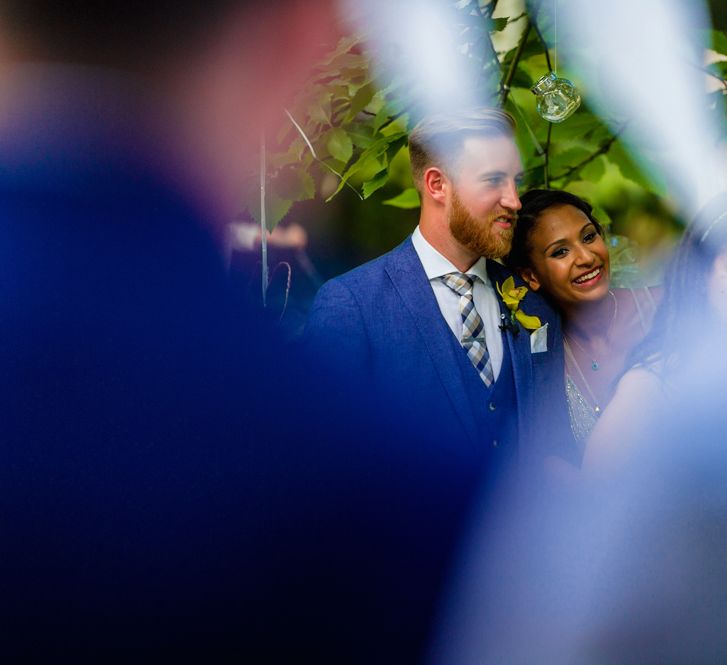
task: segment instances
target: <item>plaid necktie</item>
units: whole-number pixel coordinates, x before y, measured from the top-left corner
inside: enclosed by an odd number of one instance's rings
[[[474,277],[460,273],[451,273],[441,277],[442,281],[451,289],[460,296],[459,308],[463,324],[463,330],[460,342],[486,386],[491,386],[494,381],[494,375],[489,353],[487,349],[483,322],[474,305],[473,296]]]

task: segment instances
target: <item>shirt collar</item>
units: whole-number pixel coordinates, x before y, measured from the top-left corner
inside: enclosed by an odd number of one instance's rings
[[[425,239],[420,230],[418,225],[412,234],[411,240],[422,264],[429,281],[435,280],[447,274],[460,272],[451,262],[439,252]],[[480,257],[465,274],[477,276],[485,285],[489,285],[489,279],[487,274],[486,261],[485,257]]]

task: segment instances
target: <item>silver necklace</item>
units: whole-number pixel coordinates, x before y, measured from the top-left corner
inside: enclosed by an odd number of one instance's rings
[[[575,338],[570,336],[565,331],[563,332],[565,340],[570,342],[576,345],[586,357],[591,357],[591,367],[592,371],[598,371],[600,368],[600,364],[597,359],[587,352],[585,348]],[[609,338],[618,313],[618,302],[614,292],[610,290],[608,292],[612,299],[614,305],[613,312],[605,337]],[[575,355],[571,354],[579,372],[582,374],[580,367],[575,359]]]
[[[564,347],[566,354],[566,359],[570,361],[575,368],[590,398],[593,405],[594,412],[598,415],[600,415],[601,409],[596,398],[596,397],[578,363],[573,353],[567,338],[564,338]]]

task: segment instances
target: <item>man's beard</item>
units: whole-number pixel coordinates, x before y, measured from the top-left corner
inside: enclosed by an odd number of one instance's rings
[[[514,229],[514,225],[507,229],[494,226],[494,219],[502,213],[493,214],[486,219],[478,221],[470,214],[461,202],[455,190],[452,197],[451,209],[449,216],[449,226],[452,236],[462,245],[477,255],[493,259],[503,257],[509,253],[511,248]]]

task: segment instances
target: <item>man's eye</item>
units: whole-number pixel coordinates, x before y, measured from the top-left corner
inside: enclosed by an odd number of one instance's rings
[[[498,176],[491,176],[493,177],[489,177],[484,180],[485,184],[493,186],[498,186],[502,184],[504,180],[502,177]]]

